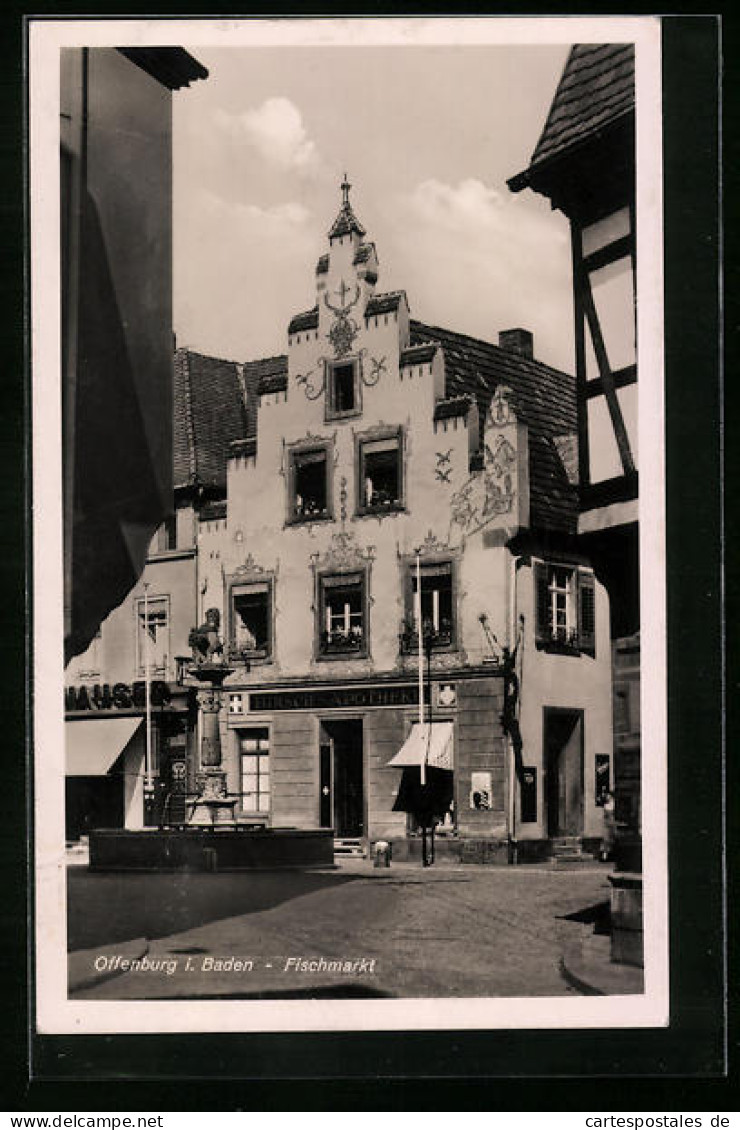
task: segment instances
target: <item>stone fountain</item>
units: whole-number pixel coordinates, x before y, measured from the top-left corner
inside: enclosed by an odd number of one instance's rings
[[[225,663],[219,632],[220,618],[218,610],[210,609],[202,626],[191,631],[189,641],[193,654],[193,665],[189,672],[198,685],[197,697],[201,723],[200,770],[196,777],[199,794],[190,804],[190,812],[185,826],[136,829],[94,829],[90,836],[90,869],[96,871],[202,871],[324,867],[333,865],[333,830],[325,828],[302,829],[274,827],[253,829],[235,819],[237,797],[228,795],[221,748],[219,721],[225,679],[234,670]]]
[[[223,645],[219,635],[220,615],[217,609],[208,609],[205,624],[190,631],[189,644],[192,648],[194,664],[188,672],[200,685],[197,696],[201,725],[200,772],[197,776],[200,792],[192,806],[188,819],[189,825],[212,827],[234,825],[236,798],[228,796],[225,771],[222,766],[222,757],[219,722],[223,695],[223,682],[234,669],[226,665],[223,653]]]

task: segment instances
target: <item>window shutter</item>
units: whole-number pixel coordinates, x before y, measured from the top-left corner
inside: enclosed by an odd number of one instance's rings
[[[547,567],[544,562],[535,561],[533,567],[535,598],[535,634],[537,643],[544,643],[548,641],[550,636],[548,612],[548,574]]]
[[[580,650],[591,655],[595,655],[595,586],[593,574],[579,571],[578,576],[578,634]]]

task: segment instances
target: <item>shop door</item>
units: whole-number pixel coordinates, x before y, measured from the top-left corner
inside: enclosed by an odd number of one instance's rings
[[[549,837],[579,836],[583,833],[583,711],[544,708],[544,746],[546,774],[547,833]]]
[[[361,719],[323,723],[320,744],[320,822],[323,827],[333,827],[337,838],[357,838],[362,836],[364,828],[363,749],[363,729]]]

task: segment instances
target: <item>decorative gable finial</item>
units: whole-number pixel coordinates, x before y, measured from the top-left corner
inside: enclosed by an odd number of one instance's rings
[[[352,186],[348,181],[347,174],[345,171],[343,181],[341,185],[341,188],[343,196],[343,207],[349,207],[349,192]]]

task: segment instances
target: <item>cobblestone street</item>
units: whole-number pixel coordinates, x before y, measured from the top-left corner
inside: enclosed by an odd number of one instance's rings
[[[571,993],[559,969],[564,947],[592,928],[595,908],[609,898],[606,870],[596,867],[570,871],[528,868],[438,866],[425,870],[414,864],[394,864],[390,870],[375,870],[367,860],[342,860],[336,870],[218,874],[95,875],[80,867],[69,870],[69,932],[71,996],[75,999],[334,996],[547,996]],[[141,958],[141,969],[120,971],[123,958]]]

